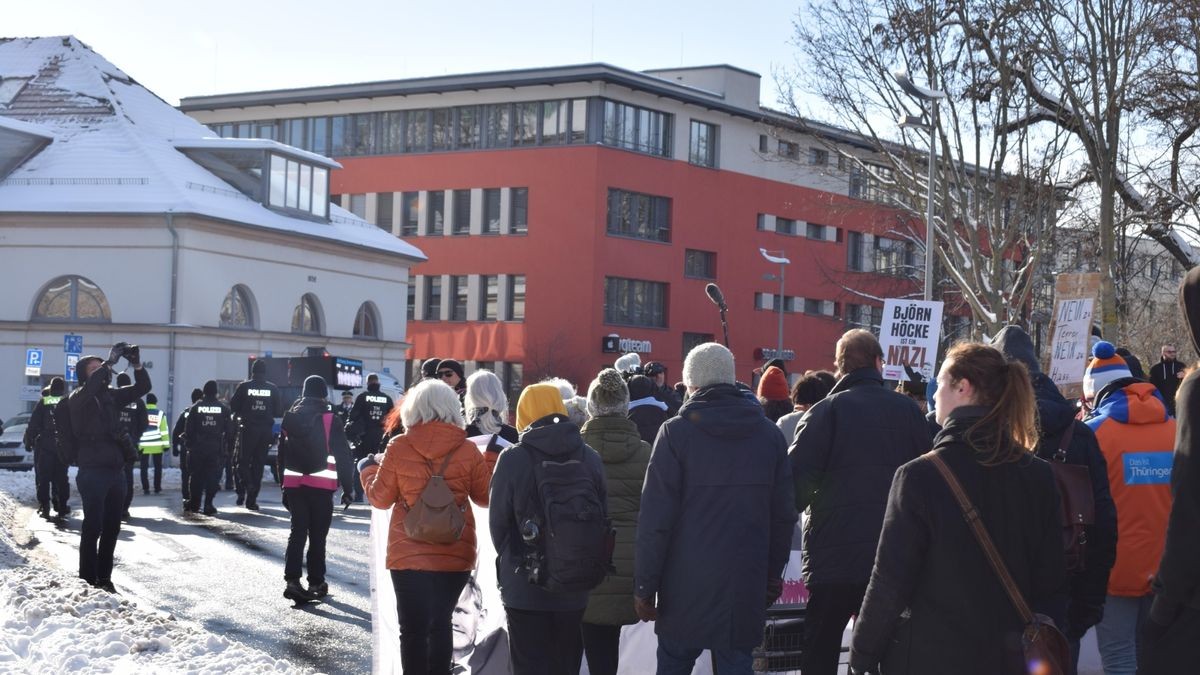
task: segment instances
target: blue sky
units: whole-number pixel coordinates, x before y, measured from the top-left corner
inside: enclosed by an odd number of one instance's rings
[[[625,0],[499,3],[473,0],[453,2],[289,0],[285,2],[211,0],[201,4],[162,0],[111,0],[107,2],[60,0],[52,3],[11,2],[5,9],[0,36],[17,37],[74,34],[171,104],[186,96],[601,61],[632,69],[727,63],[760,73],[764,79],[762,102],[774,106],[777,98],[771,77],[772,69],[793,64],[796,51],[790,44],[798,0],[715,1],[709,0],[638,2]]]

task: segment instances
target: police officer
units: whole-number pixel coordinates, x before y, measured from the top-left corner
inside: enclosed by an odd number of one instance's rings
[[[136,457],[136,451],[129,439],[127,429],[119,423],[119,411],[148,393],[151,387],[149,375],[142,366],[138,347],[118,342],[111,350],[108,361],[96,356],[85,356],[77,362],[77,372],[81,386],[56,408],[56,416],[65,412],[71,433],[70,448],[73,453],[63,458],[78,465],[76,484],[82,503],[84,517],[81,529],[79,576],[94,586],[114,593],[111,575],[125,497],[126,480],[122,473],[124,466]],[[134,369],[134,384],[110,390],[113,365],[123,356]]]
[[[187,458],[185,434],[186,428],[186,422],[190,408],[185,408],[178,418],[172,433],[172,454],[180,458],[181,488],[182,498],[185,508],[189,500],[190,489],[189,480],[189,470]],[[201,388],[193,388],[190,400],[193,405],[202,399],[203,395]]]
[[[379,452],[383,432],[382,427],[384,417],[394,408],[394,403],[389,395],[382,393],[378,375],[372,372],[367,379],[367,390],[358,396],[350,413],[345,429],[347,438],[352,442],[354,460],[357,460]],[[360,503],[364,497],[360,480],[354,480],[355,501]]]
[[[353,409],[355,400],[352,392],[347,390],[342,392],[342,400],[340,405],[334,408],[334,412],[343,428],[344,429],[349,420],[349,415]]]
[[[238,385],[230,401],[231,412],[237,417],[240,428],[237,441],[238,453],[236,464],[239,476],[238,505],[245,503],[246,508],[255,511],[260,510],[257,501],[269,449],[274,443],[274,419],[283,415],[282,398],[276,385],[266,380],[266,361],[256,360],[251,367],[252,378]]]
[[[55,407],[62,399],[65,392],[65,381],[60,377],[55,377],[43,391],[43,395],[34,408],[24,436],[24,444],[27,449],[32,449],[34,453],[36,493],[39,506],[37,515],[50,520],[50,509],[52,505],[59,518],[65,518],[69,513],[68,501],[70,493],[69,488],[68,467],[58,456],[55,414]]]
[[[119,417],[119,423],[124,432],[128,436],[130,446],[136,449],[137,444],[148,424],[148,415],[145,403],[139,398],[120,408]],[[129,510],[133,498],[134,486],[134,468],[138,458],[136,450],[133,455],[127,458],[125,467],[126,477],[126,490],[122,520],[128,522],[131,517]],[[120,373],[116,379],[118,388],[131,386],[131,379],[127,373]]]
[[[170,443],[170,435],[164,411],[158,408],[156,396],[151,392],[146,397],[147,424],[139,441],[140,465],[140,475],[144,495],[148,495],[150,489],[149,474],[149,465],[152,459],[154,465],[154,494],[161,494],[163,462],[163,454]]]
[[[217,399],[218,386],[215,380],[209,380],[203,385],[203,398],[189,409],[185,430],[185,439],[190,475],[189,500],[184,509],[185,513],[194,513],[200,511],[203,498],[203,513],[210,516],[218,514],[212,501],[220,487],[220,481],[228,439],[232,426],[232,418],[229,408]]]

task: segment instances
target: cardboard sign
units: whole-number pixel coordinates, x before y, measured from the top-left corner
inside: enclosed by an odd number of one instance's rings
[[[1051,347],[1046,356],[1047,361],[1045,370],[1067,399],[1079,398],[1082,394],[1082,380],[1088,357],[1091,329],[1099,298],[1101,279],[1100,273],[1074,273],[1057,275],[1055,286],[1055,311],[1050,324]],[[1084,299],[1092,301],[1086,318],[1079,316],[1083,306],[1070,302]],[[1063,328],[1064,319],[1073,324]]]
[[[880,335],[880,341],[884,354],[883,378],[891,380],[908,381],[905,365],[920,373],[929,381],[936,377],[936,363],[942,322],[943,302],[937,301],[887,299],[884,304]]]

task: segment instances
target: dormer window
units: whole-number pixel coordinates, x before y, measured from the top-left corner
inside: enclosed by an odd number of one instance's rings
[[[30,158],[35,155],[53,141],[53,135],[36,125],[19,121],[8,117],[0,116],[0,181],[5,178]]]
[[[260,139],[229,139],[203,138],[175,142],[175,147],[209,171],[227,182],[242,193],[269,208],[286,214],[329,221],[329,171],[341,166],[330,159],[270,140]]]

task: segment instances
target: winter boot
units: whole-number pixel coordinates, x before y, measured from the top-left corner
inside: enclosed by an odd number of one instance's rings
[[[44,519],[50,519],[50,510],[49,505],[43,504],[39,506],[36,514]]]
[[[117,594],[117,591],[111,580],[98,580],[94,585],[94,587],[105,591],[111,594]]]
[[[284,597],[297,603],[302,603],[311,602],[317,598],[309,591],[303,588],[299,580],[289,580],[283,593]]]
[[[218,511],[215,507],[212,502],[208,502],[205,506],[203,510],[203,514],[209,516],[214,516],[218,514]]]
[[[246,502],[246,498],[244,493],[238,491],[237,495],[236,506],[243,506]]]
[[[321,582],[317,584],[312,584],[310,581],[309,593],[317,599],[322,599],[328,595],[328,586],[327,582]]]
[[[259,505],[254,501],[250,501],[245,505],[248,510],[255,511],[260,511]]]

